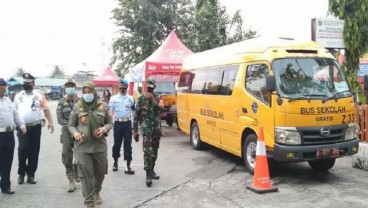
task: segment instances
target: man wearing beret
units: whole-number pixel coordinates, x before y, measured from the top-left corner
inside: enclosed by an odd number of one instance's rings
[[[15,125],[19,127],[24,135],[27,131],[23,121],[20,118],[13,104],[10,99],[4,96],[6,89],[7,84],[4,79],[0,78],[0,139],[0,175],[1,179],[0,182],[1,192],[5,194],[14,194],[15,192],[11,188],[10,176],[13,158],[14,152],[15,143],[14,134],[14,127]]]
[[[124,158],[127,162],[127,167],[126,165],[125,174],[131,175],[135,173],[130,166],[132,159],[132,149],[131,145],[132,141],[132,124],[131,122],[132,110],[134,110],[134,101],[133,97],[127,94],[128,83],[125,79],[121,79],[120,82],[119,93],[111,97],[109,104],[109,108],[114,117],[114,128],[113,126],[114,134],[114,144],[112,150],[112,157],[114,158],[113,171],[118,171],[118,159],[120,156],[120,150],[123,141],[124,153]]]
[[[37,90],[33,89],[35,85],[35,78],[29,73],[23,73],[23,90],[16,95],[14,99],[15,108],[18,110],[20,118],[24,121],[28,132],[24,134],[18,129],[17,134],[19,142],[18,151],[18,159],[19,163],[18,170],[18,183],[23,185],[25,174],[28,175],[27,182],[31,184],[36,184],[35,175],[38,165],[38,160],[40,148],[41,128],[44,123],[42,112],[42,110],[48,122],[48,128],[53,134],[54,127],[50,111],[45,96]]]

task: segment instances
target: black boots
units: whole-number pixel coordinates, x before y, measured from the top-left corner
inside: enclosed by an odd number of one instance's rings
[[[146,183],[147,187],[150,187],[152,184],[152,175],[150,174],[152,174],[151,170],[146,170]]]
[[[114,157],[114,163],[112,169],[113,171],[117,171],[118,169],[118,159],[115,159]]]
[[[125,174],[132,175],[135,173],[134,170],[131,169],[130,165],[131,161],[129,160],[127,160],[127,166],[126,167]]]
[[[147,170],[146,171],[146,183],[147,187],[150,187],[152,184],[152,179],[158,180],[161,177],[155,173],[153,169],[154,168]]]
[[[151,174],[152,179],[153,179],[157,180],[161,177],[154,172],[154,167],[153,169],[152,167]]]

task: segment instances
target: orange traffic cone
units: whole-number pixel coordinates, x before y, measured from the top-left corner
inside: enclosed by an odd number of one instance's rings
[[[279,191],[277,187],[272,187],[270,181],[268,165],[264,140],[263,128],[261,127],[260,126],[258,136],[256,152],[256,160],[254,174],[254,179],[252,184],[251,185],[247,185],[247,189],[248,189],[257,193],[263,193]]]

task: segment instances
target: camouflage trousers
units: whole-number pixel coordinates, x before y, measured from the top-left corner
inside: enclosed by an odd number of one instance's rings
[[[60,141],[62,144],[62,162],[64,165],[66,169],[66,175],[70,174],[74,174],[77,169],[75,164],[73,164],[73,154],[74,142],[72,137],[67,129],[63,127],[61,136]]]
[[[154,168],[158,155],[158,151],[160,140],[160,135],[152,134],[150,135],[143,135],[143,143],[144,163],[144,170],[149,170],[153,168]]]

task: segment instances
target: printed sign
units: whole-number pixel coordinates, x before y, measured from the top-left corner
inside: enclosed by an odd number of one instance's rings
[[[312,40],[317,42],[323,46],[327,48],[345,48],[345,46],[343,36],[344,20],[333,19],[329,19],[315,18],[316,19],[312,19]]]

